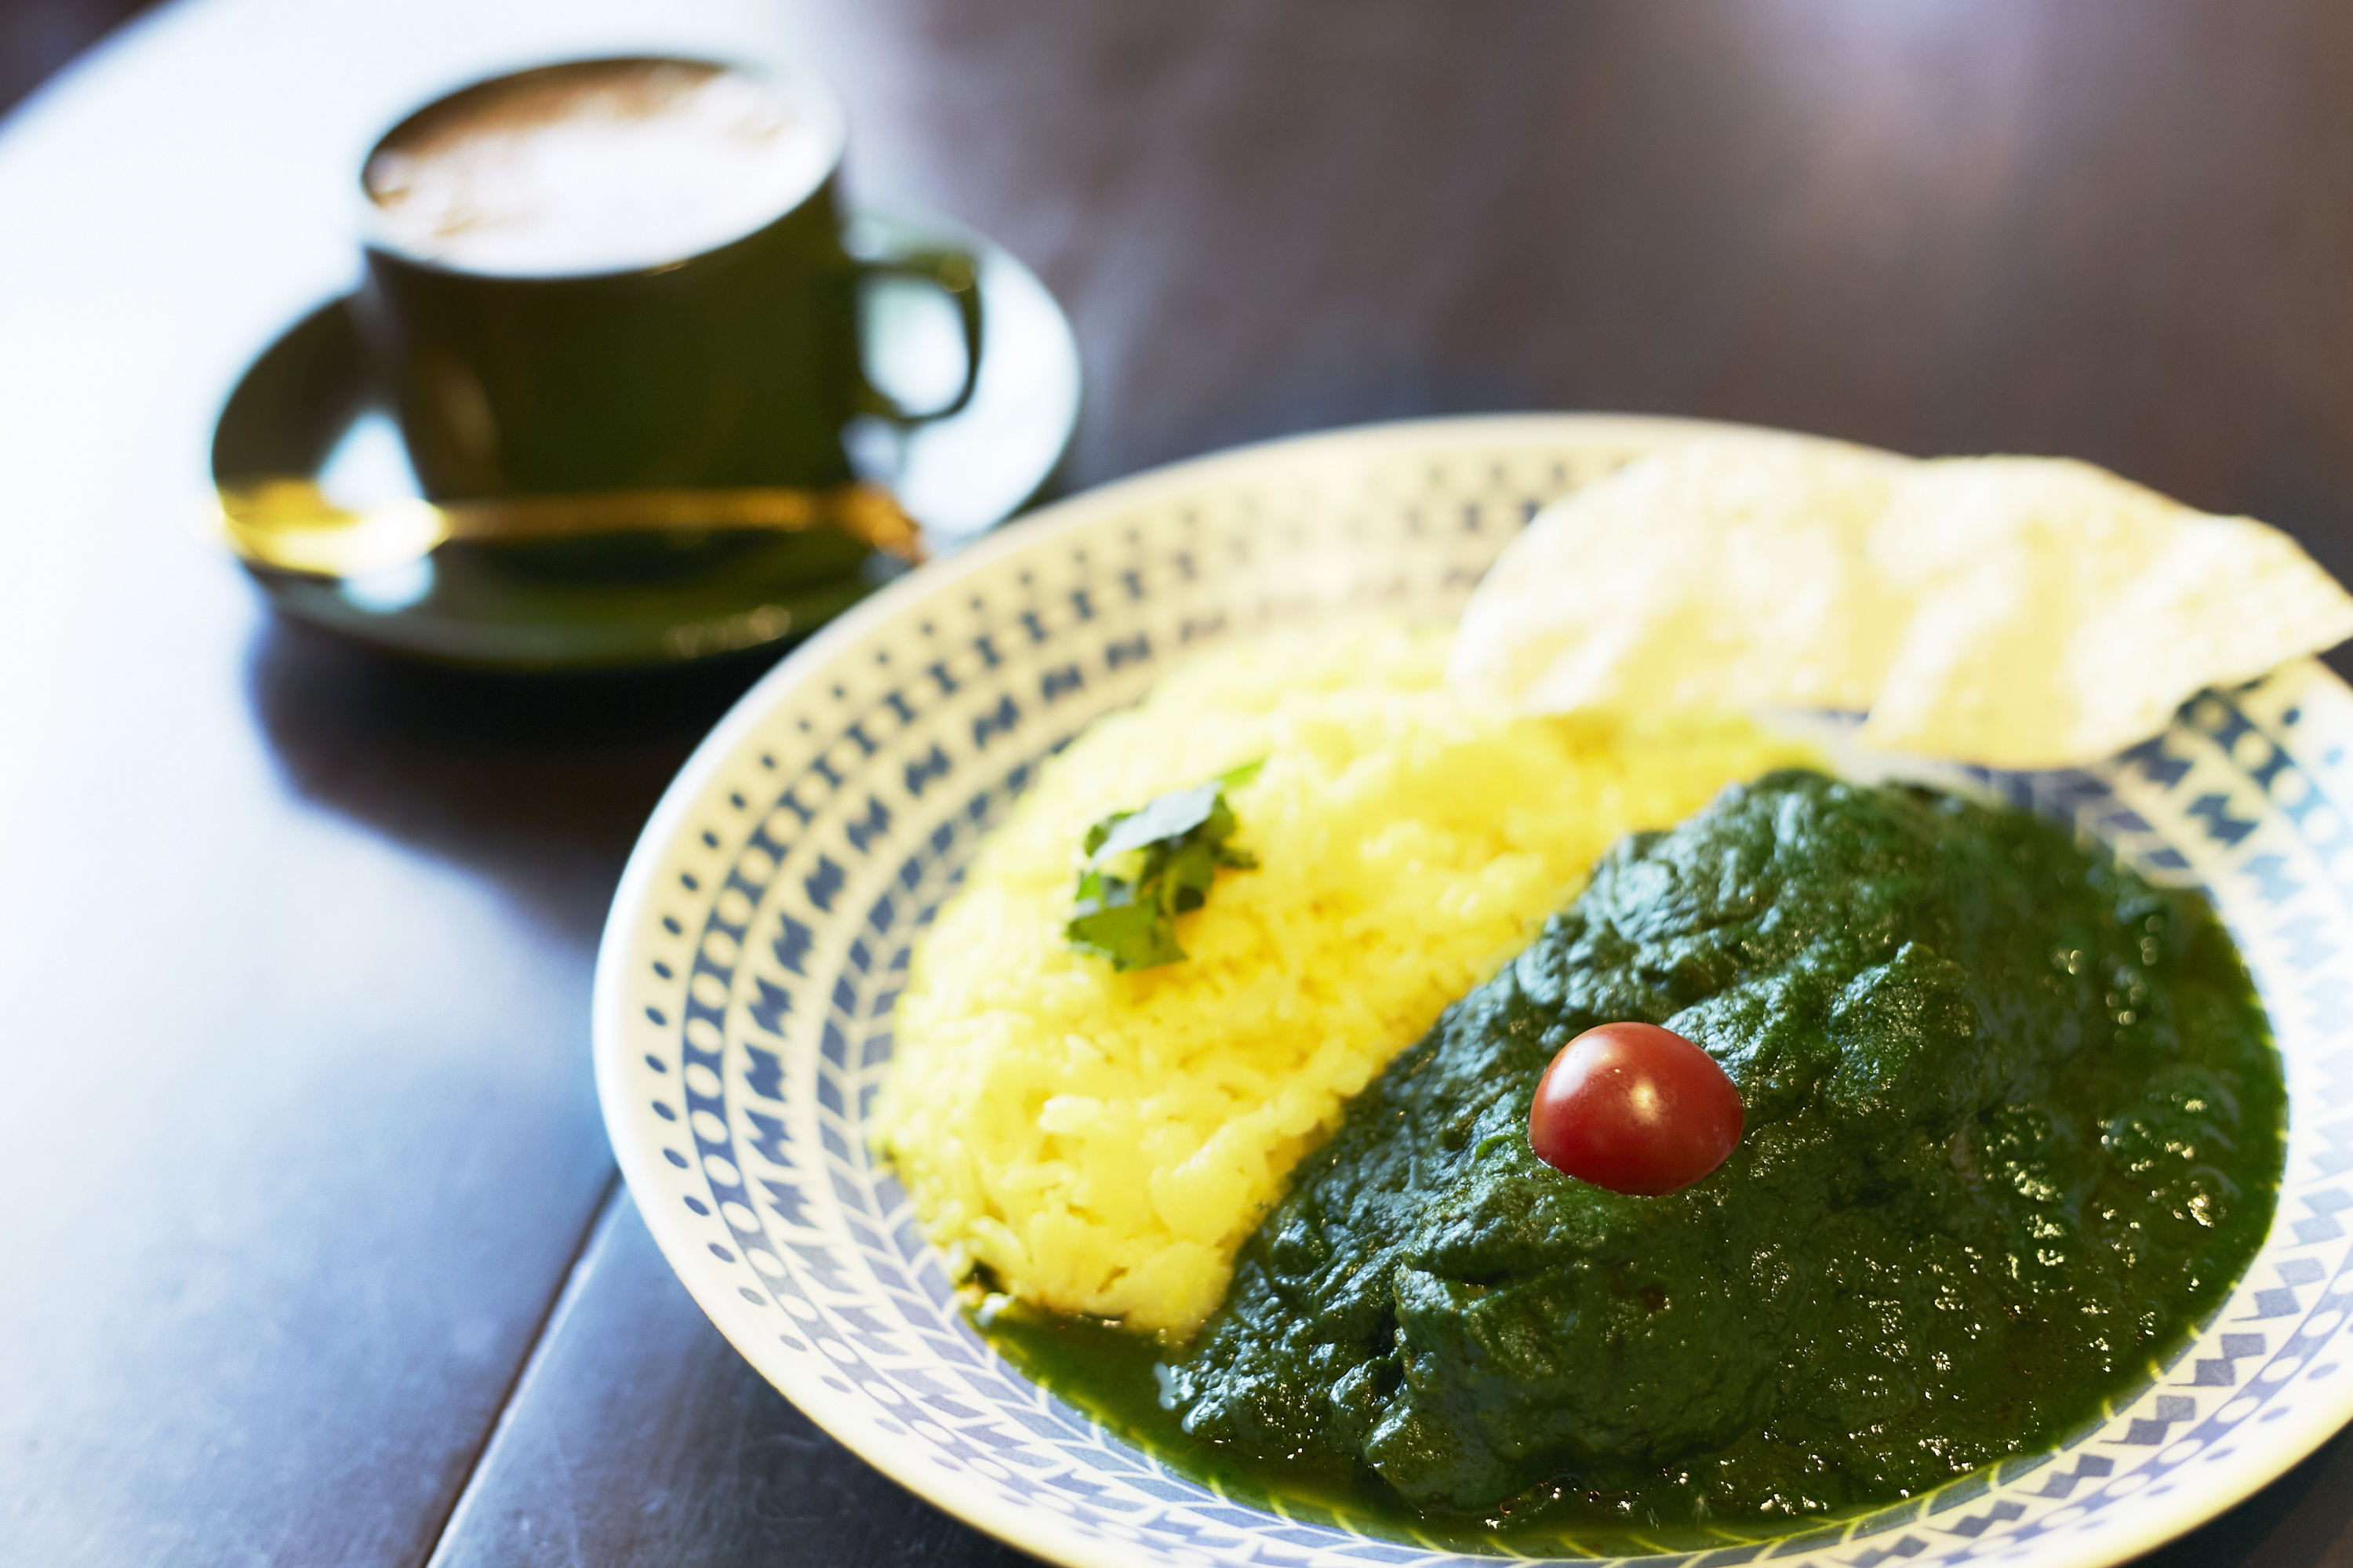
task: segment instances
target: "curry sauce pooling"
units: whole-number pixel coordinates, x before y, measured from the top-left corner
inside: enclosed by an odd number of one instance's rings
[[[1742,1533],[1893,1501],[2011,1455],[2045,1449],[2131,1387],[2217,1307],[2266,1233],[2283,1162],[2284,1087],[2263,1012],[2226,931],[2197,894],[2157,888],[2047,821],[1928,791],[1783,771],[1732,790],[1670,832],[1633,835],[1607,854],[1586,892],[1501,973],[1462,1000],[1366,1089],[1244,1248],[1228,1298],[1199,1336],[1175,1350],[1098,1326],[1006,1313],[989,1332],[1017,1361],[1171,1460],[1245,1493],[1304,1500],[1449,1537],[1688,1540],[1700,1529]],[[1730,1161],[1697,1185],[1665,1198],[1622,1196],[1570,1180],[1533,1157],[1525,1131],[1535,1085],[1552,1054],[1583,1029],[1619,1019],[1660,1022],[1706,1048],[1740,1088],[1747,1124]]]

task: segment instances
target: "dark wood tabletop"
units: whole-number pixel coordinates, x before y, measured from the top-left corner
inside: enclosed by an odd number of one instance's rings
[[[2353,578],[2353,9],[2325,0],[581,0],[469,5],[456,0],[183,0],[132,22],[18,105],[0,144],[0,1561],[34,1565],[971,1563],[1015,1555],[905,1495],[817,1432],[728,1349],[673,1279],[616,1180],[591,1087],[586,1024],[594,943],[625,853],[667,779],[759,662],[628,679],[512,679],[413,667],[274,620],[239,574],[184,531],[216,407],[245,357],[353,271],[345,198],[358,150],[404,106],[489,68],[635,43],[776,48],[830,76],[850,108],[855,190],[969,222],[1029,261],[1069,308],[1086,361],[1088,408],[1063,482],[1079,488],[1219,446],[1367,419],[1472,410],[1590,408],[1699,414],[1822,432],[1917,453],[2021,450],[2087,457],[2203,506],[2273,519]],[[2353,1563],[2353,1443],[2343,1438],[2156,1561],[2284,1565]],[[9,0],[0,91],[20,91],[128,5]]]

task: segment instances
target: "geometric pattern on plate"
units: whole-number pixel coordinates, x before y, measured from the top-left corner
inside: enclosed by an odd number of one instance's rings
[[[895,1181],[865,1142],[911,944],[1039,763],[1100,714],[1131,703],[1177,657],[1221,639],[1368,606],[1416,619],[1451,619],[1493,556],[1539,505],[1640,454],[1709,429],[1683,421],[1556,416],[1415,422],[1287,441],[1185,464],[1065,502],[877,596],[777,666],[711,735],[664,798],[629,863],[599,954],[595,1015],[597,1086],[620,1166],[663,1252],[722,1331],[772,1383],[842,1442],[934,1503],[1024,1548],[1065,1563],[1430,1564],[1475,1561],[1310,1508],[1279,1515],[1226,1499],[1131,1447],[1005,1364],[970,1330]],[[1954,783],[2012,800],[2103,840],[2152,876],[2208,888],[2244,954],[2270,1011],[2287,1068],[2290,1145],[2276,1222],[2248,1274],[2190,1346],[2052,1451],[2015,1458],[1882,1511],[1795,1534],[1618,1561],[1673,1564],[2012,1562],[2079,1567],[2124,1560],[2219,1512],[2302,1458],[2353,1414],[2344,1328],[2353,1307],[2353,691],[2309,662],[2241,691],[2196,698],[2167,734],[2100,768],[2039,774],[1954,773]]]

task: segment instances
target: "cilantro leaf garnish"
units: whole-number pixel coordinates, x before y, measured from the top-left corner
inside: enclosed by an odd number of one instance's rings
[[[1072,916],[1066,928],[1067,940],[1082,952],[1109,959],[1116,970],[1126,971],[1183,961],[1187,956],[1174,938],[1175,916],[1203,906],[1218,868],[1255,869],[1257,858],[1229,842],[1239,826],[1224,794],[1255,778],[1263,759],[1228,771],[1208,783],[1159,796],[1135,810],[1113,813],[1088,829]]]

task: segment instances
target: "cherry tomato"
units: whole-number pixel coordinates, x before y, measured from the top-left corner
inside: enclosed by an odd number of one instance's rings
[[[1569,1042],[1552,1060],[1539,1082],[1529,1118],[1529,1142],[1539,1159],[1571,1176],[1617,1192],[1652,1196],[1669,1194],[1694,1184],[1719,1167],[1738,1143],[1745,1114],[1737,1090],[1715,1060],[1692,1042],[1664,1028],[1641,1022],[1614,1022],[1590,1029]]]

